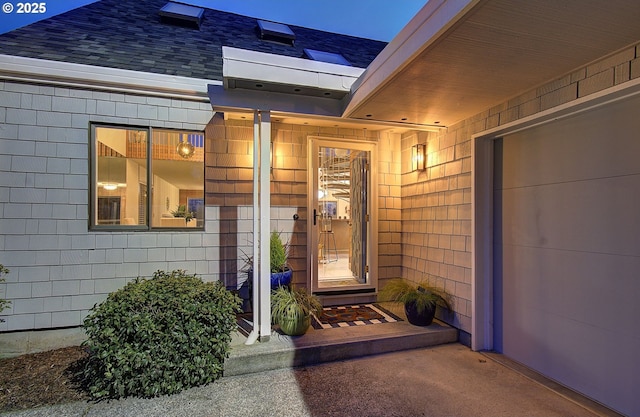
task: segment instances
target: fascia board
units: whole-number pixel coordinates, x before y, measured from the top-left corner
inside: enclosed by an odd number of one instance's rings
[[[343,116],[348,117],[367,99],[371,97],[398,73],[413,61],[417,56],[439,40],[442,36],[475,7],[482,0],[429,0],[425,5],[371,63],[364,74],[353,84],[350,99]]]
[[[332,90],[349,91],[352,84],[364,71],[364,69],[314,61],[306,59],[283,56],[222,46],[223,60],[223,78],[228,79],[238,79],[251,80]]]
[[[55,82],[92,88],[101,87],[174,95],[202,97],[207,97],[207,89],[210,84],[223,84],[219,81],[193,78],[103,67],[6,55],[0,54],[0,77],[30,81],[45,82]]]
[[[218,85],[209,85],[209,99],[214,111],[224,111],[228,109],[256,109],[262,111],[273,111],[297,114],[305,114],[317,116],[323,116],[338,117],[342,114],[343,102],[339,100],[329,98],[298,95],[275,92],[250,90],[244,89],[226,89],[222,86]]]

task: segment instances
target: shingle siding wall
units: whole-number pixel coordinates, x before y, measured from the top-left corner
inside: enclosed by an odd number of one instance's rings
[[[274,162],[270,183],[271,195],[271,221],[270,230],[280,232],[290,245],[290,264],[294,272],[293,282],[301,286],[307,285],[307,189],[308,173],[307,144],[310,136],[338,139],[342,138],[378,142],[379,168],[379,224],[378,243],[379,247],[378,272],[381,279],[399,276],[401,267],[400,242],[400,155],[396,148],[400,138],[387,133],[372,132],[364,129],[344,129],[329,127],[285,124],[274,121],[272,125],[272,135]],[[207,166],[206,201],[208,206],[216,207],[227,215],[221,216],[220,235],[225,242],[232,243],[226,252],[220,255],[221,273],[228,284],[244,281],[243,274],[237,272],[245,266],[243,256],[252,254],[253,230],[252,218],[253,162],[253,125],[252,121],[226,120],[217,117],[207,128]],[[293,220],[293,214],[298,214],[299,220]]]
[[[6,322],[0,324],[0,331],[77,326],[93,305],[135,277],[149,276],[158,269],[183,269],[197,273],[210,280],[218,279],[217,262],[208,260],[207,253],[216,240],[199,231],[186,233],[164,232],[94,232],[88,230],[89,148],[90,122],[96,122],[203,130],[213,113],[209,104],[205,103],[9,82],[0,82],[0,262],[10,269],[4,289],[8,299],[12,300],[11,308],[4,311]],[[217,212],[207,207],[206,219],[217,219]],[[207,231],[216,229],[209,220],[206,226]]]
[[[405,163],[402,168],[402,273],[404,277],[417,281],[426,277],[447,290],[454,298],[454,314],[443,319],[466,332],[471,333],[471,249],[471,154],[472,136],[486,130],[501,126],[629,81],[640,76],[640,44],[619,51],[484,111],[468,119],[435,133],[431,132],[411,133],[403,135],[401,147]],[[411,146],[418,143],[427,143],[427,170],[419,173],[411,172],[410,162]]]

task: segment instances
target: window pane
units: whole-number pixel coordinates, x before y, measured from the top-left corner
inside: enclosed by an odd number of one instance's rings
[[[146,201],[147,153],[147,131],[129,129],[105,127],[95,127],[96,177],[94,211],[95,225],[145,225],[147,217]]]
[[[152,135],[152,168],[153,180],[152,203],[152,227],[204,227],[204,136],[202,132],[168,130],[154,129]]]

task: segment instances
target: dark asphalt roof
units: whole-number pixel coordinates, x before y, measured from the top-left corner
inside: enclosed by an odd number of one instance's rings
[[[147,72],[217,80],[222,80],[222,66],[221,47],[226,46],[294,57],[304,57],[304,48],[340,53],[355,67],[366,68],[387,43],[289,25],[296,35],[294,46],[258,38],[257,19],[206,8],[200,30],[162,22],[158,12],[168,0],[103,0],[7,33],[0,36],[0,54],[11,55]]]

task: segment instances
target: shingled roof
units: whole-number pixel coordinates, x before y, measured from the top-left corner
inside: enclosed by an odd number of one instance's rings
[[[206,8],[200,29],[179,26],[161,21],[158,11],[166,4],[168,0],[103,0],[7,33],[0,36],[0,54],[10,55],[139,71],[215,80],[222,80],[222,64],[221,47],[226,46],[294,57],[304,57],[304,47],[341,54],[355,67],[366,68],[387,43],[289,25],[296,35],[294,46],[260,39],[257,30],[257,19]]]

